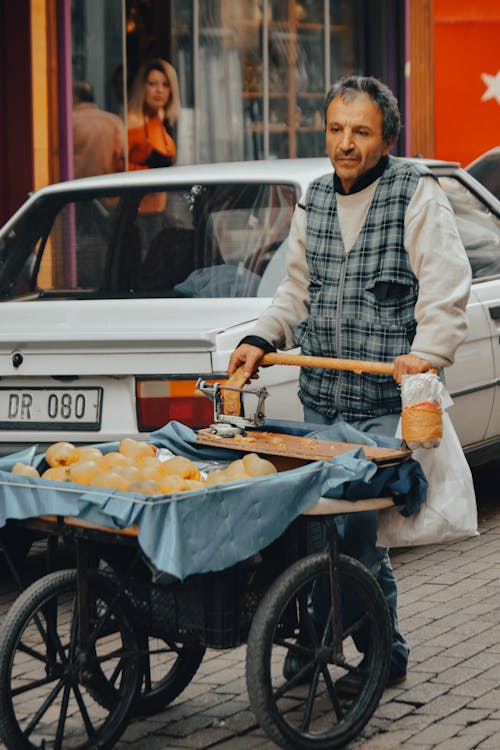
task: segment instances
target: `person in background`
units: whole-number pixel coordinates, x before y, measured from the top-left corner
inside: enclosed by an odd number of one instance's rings
[[[175,126],[180,113],[180,101],[177,77],[174,68],[167,62],[158,58],[144,63],[140,68],[132,84],[128,107],[128,148],[129,170],[136,170],[171,166],[175,161],[176,154],[175,133]]]
[[[86,81],[78,80],[73,83],[73,109],[72,113],[73,135],[73,156],[74,178],[82,178],[124,171],[125,161],[125,130],[123,121],[115,114],[100,109],[95,102],[92,86]],[[107,217],[116,202],[111,198],[103,197],[100,201],[102,212],[98,207],[98,203],[90,201],[78,201],[75,208],[76,226],[76,239],[77,281],[79,286],[85,288],[94,288],[100,285],[105,264],[107,241]]]
[[[161,167],[168,167],[174,164],[176,157],[175,128],[180,112],[180,100],[177,76],[173,67],[167,61],[157,58],[144,63],[139,69],[131,86],[127,119],[128,129],[128,165],[130,170],[142,170]],[[148,256],[152,243],[162,230],[167,197],[165,191],[146,194],[140,202],[138,227],[140,238],[142,261]]]
[[[73,108],[72,115],[74,176],[78,178],[124,171],[124,125],[122,121],[117,115],[100,109],[94,100],[94,94],[91,84],[86,81],[75,81],[73,85]]]
[[[402,408],[398,387],[401,377],[451,365],[458,347],[467,333],[466,307],[471,286],[471,269],[448,201],[435,178],[423,164],[394,159],[389,153],[400,131],[400,115],[396,99],[388,87],[373,77],[350,76],[335,83],[324,100],[326,148],[335,171],[315,180],[296,207],[290,228],[287,271],[269,308],[262,313],[252,331],[231,354],[228,372],[230,376],[242,365],[247,378],[257,377],[260,359],[265,352],[301,346],[303,354],[378,361],[394,363],[393,377],[308,368],[301,368],[299,391],[306,422],[329,425],[344,421],[363,431],[394,436]],[[396,582],[386,548],[377,547],[376,512],[346,514],[337,521],[342,551],[360,560],[372,570],[382,588],[390,613],[393,637],[389,685],[406,679],[409,648],[398,627]],[[358,672],[344,676],[335,686],[349,692],[360,691],[363,661]],[[289,653],[283,667],[286,678],[298,673],[302,666],[300,658]]]

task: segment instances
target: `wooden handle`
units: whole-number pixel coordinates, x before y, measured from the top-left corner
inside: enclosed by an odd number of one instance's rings
[[[335,358],[293,354],[277,353],[264,354],[260,364],[265,365],[279,364],[351,371],[358,374],[364,372],[393,375],[393,364],[359,360],[339,359]],[[223,390],[223,414],[239,416],[241,412],[241,393]],[[226,385],[240,388],[246,383],[247,377],[243,374],[244,366],[240,366],[228,380]]]
[[[358,374],[364,372],[391,375],[393,374],[393,362],[385,363],[372,361],[356,360],[294,354],[288,354],[275,352],[266,354],[262,357],[261,364],[266,365],[282,364],[283,365],[293,365],[317,368],[351,371]]]

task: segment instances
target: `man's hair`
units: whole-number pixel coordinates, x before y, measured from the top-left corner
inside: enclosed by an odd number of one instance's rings
[[[361,93],[366,93],[371,98],[381,111],[383,119],[382,134],[384,142],[397,139],[401,125],[401,118],[397,100],[386,84],[374,77],[352,75],[343,77],[336,82],[327,93],[324,102],[325,123],[326,127],[326,116],[328,107],[334,98],[339,97],[349,102]]]
[[[75,102],[94,102],[94,96],[93,89],[90,83],[82,80],[78,80],[73,82],[73,98]]]

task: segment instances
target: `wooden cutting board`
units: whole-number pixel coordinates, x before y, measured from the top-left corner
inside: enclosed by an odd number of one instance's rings
[[[264,457],[269,457],[280,471],[310,462],[320,460],[328,460],[332,457],[357,449],[362,448],[367,458],[380,465],[398,464],[411,456],[411,451],[407,449],[391,449],[374,446],[320,440],[280,433],[255,430],[248,430],[245,436],[239,435],[230,438],[218,436],[208,429],[198,430],[197,442],[204,445],[228,448],[246,453],[256,453]],[[283,459],[277,462],[270,457],[279,457]]]

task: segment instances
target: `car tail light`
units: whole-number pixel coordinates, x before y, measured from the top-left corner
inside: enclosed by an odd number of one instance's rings
[[[139,431],[152,431],[160,428],[170,421],[175,420],[193,428],[203,428],[214,422],[214,408],[212,400],[199,392],[196,388],[196,380],[185,380],[157,379],[136,379],[136,396],[138,427]],[[227,378],[206,380],[210,383],[225,383]]]

